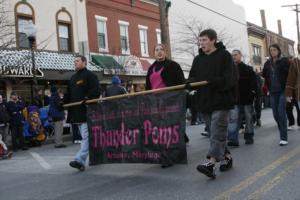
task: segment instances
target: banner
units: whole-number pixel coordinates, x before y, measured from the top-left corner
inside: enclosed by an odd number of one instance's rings
[[[98,104],[93,104],[88,106],[89,146],[90,165],[105,163],[160,163],[171,160],[174,163],[187,163],[186,148],[184,138],[185,130],[186,94],[182,91],[159,93],[148,95],[144,95],[109,101],[105,101]]]

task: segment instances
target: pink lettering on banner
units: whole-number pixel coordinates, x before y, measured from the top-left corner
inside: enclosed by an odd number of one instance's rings
[[[103,131],[103,127],[101,126],[93,126],[92,128],[92,132],[93,140],[92,147],[95,149],[101,148],[103,149],[107,147],[113,147],[117,148],[121,146],[128,145],[136,145],[137,143],[137,138],[141,130],[137,129],[129,129],[125,130],[125,126],[123,121],[121,124],[121,129],[119,130],[107,130]]]
[[[180,126],[179,125],[175,125],[167,127],[158,127],[154,126],[153,128],[151,121],[147,120],[145,120],[144,123],[144,144],[146,145],[151,144],[155,144],[166,145],[166,148],[169,148],[171,144],[178,144],[180,140],[180,135],[179,130]]]

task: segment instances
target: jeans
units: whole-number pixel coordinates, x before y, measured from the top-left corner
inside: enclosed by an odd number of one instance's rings
[[[285,93],[271,93],[271,105],[273,113],[274,118],[278,126],[280,133],[280,139],[286,141],[288,140],[287,129],[287,125],[286,106],[286,98],[284,94]]]
[[[87,123],[82,123],[77,125],[81,135],[82,139],[80,149],[76,156],[75,155],[75,160],[79,162],[84,166],[89,153],[89,136],[88,127]]]
[[[82,138],[80,134],[80,132],[78,126],[76,124],[72,124],[71,126],[73,137],[73,144],[75,140],[82,140]]]
[[[244,138],[247,142],[247,140],[251,140],[253,141],[254,134],[253,117],[252,118],[253,112],[253,106],[251,105],[235,105],[235,106],[231,111],[230,109],[230,114],[228,130],[228,139],[230,142],[239,143],[238,134],[239,134],[239,130],[241,126],[242,122],[242,117],[244,114],[245,118],[246,125],[245,129]]]
[[[229,110],[217,110],[219,111],[214,111],[211,113],[204,113],[203,112],[205,121],[209,124],[210,130],[210,148],[208,153],[207,158],[215,158],[217,162],[223,160],[225,154],[230,154],[229,150],[228,150],[226,142],[227,138],[227,133],[229,118]]]

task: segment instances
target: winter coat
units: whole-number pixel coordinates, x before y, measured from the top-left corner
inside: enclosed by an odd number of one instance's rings
[[[85,68],[83,69],[78,71],[71,77],[67,90],[67,92],[64,97],[65,100],[64,103],[69,103],[81,101],[89,99],[99,98],[100,94],[101,94],[100,85],[97,76],[87,69]],[[87,121],[87,115],[86,111],[87,111],[86,105],[78,105],[80,106],[75,106],[68,108],[68,122],[75,123],[83,123]]]
[[[286,84],[285,93],[287,97],[292,97],[296,98],[297,101],[300,101],[300,61],[298,58],[294,58],[291,63],[289,70],[288,76]]]
[[[8,123],[10,119],[10,115],[7,109],[7,104],[5,102],[1,102],[3,103],[0,103],[0,125],[2,125]]]
[[[171,60],[167,59],[166,59],[163,64],[163,69],[161,73],[161,77],[167,87],[183,84],[185,83],[185,80],[183,72],[179,64]],[[158,62],[156,60],[149,68],[146,77],[146,90],[150,90],[152,89],[150,80],[150,76],[153,72],[154,69]]]
[[[25,106],[24,102],[20,101],[12,102],[14,101],[9,101],[7,104],[7,109],[10,114],[10,121],[9,121],[11,126],[18,126],[23,124],[25,119],[24,118],[21,111],[25,108]]]
[[[63,99],[61,98],[60,97],[57,92],[53,93],[52,93],[50,98],[49,101],[49,115],[52,119],[54,121],[59,121],[64,120],[65,117],[63,105]]]
[[[125,94],[127,93],[124,87],[123,87],[119,85],[113,85],[109,87],[108,87],[105,92],[105,97],[108,97],[112,96]]]
[[[252,105],[254,100],[257,88],[256,75],[252,67],[247,65],[242,62],[241,63],[237,65],[239,74],[238,89],[239,87],[238,94],[238,104],[241,105]]]
[[[221,43],[218,43],[215,45],[217,49],[209,55],[205,54],[200,48],[199,53],[194,59],[189,76],[189,82],[209,81],[207,85],[199,87],[196,93],[197,101],[197,105],[196,107],[199,112],[209,113],[218,110],[227,110],[232,109],[236,101],[237,96],[236,92],[237,80],[238,75],[237,72],[236,67],[233,62],[231,54],[226,50],[225,46]]]
[[[276,64],[272,66],[272,60],[270,59],[265,62],[263,70],[263,76],[265,79],[265,83],[267,86],[269,91],[272,92],[270,89],[271,89],[272,84],[271,79],[273,67],[276,69],[274,70],[278,70],[279,80],[280,85],[281,89],[281,92],[284,92],[285,90],[286,83],[289,69],[289,62],[287,58],[283,57],[281,57],[274,63]]]

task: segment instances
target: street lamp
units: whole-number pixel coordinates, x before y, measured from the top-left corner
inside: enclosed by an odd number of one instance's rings
[[[36,94],[34,94],[37,88],[36,89],[37,83],[36,70],[35,63],[34,46],[36,39],[36,35],[37,31],[36,26],[31,22],[33,21],[29,21],[24,24],[22,32],[25,33],[28,39],[30,48],[31,49],[32,67],[33,81],[31,91],[31,98],[33,103],[33,99],[35,95]]]

